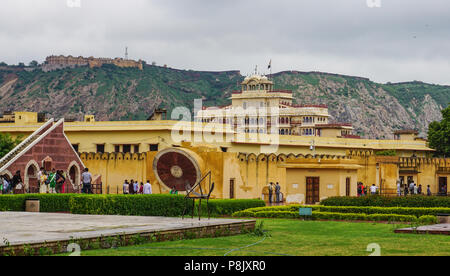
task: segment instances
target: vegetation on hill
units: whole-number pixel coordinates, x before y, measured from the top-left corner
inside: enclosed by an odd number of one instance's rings
[[[441,156],[450,156],[450,104],[447,108],[442,111],[443,116],[443,120],[440,122],[431,122],[428,133],[430,147],[436,149],[436,155]]]
[[[175,69],[150,65],[146,65],[143,70],[116,67],[112,65],[92,69],[85,67],[45,72],[38,69],[30,72],[14,67],[0,67],[0,112],[20,110],[45,112],[54,117],[69,117],[81,119],[83,114],[94,114],[97,120],[146,120],[156,107],[166,107],[170,111],[175,107],[184,106],[192,110],[194,99],[203,99],[204,106],[227,105],[231,103],[229,99],[233,90],[238,90],[244,77],[238,71],[216,72],[205,72]],[[430,122],[442,120],[441,110],[450,102],[450,87],[417,82],[393,84],[379,84],[363,78],[316,72],[309,73],[290,71],[272,75],[277,89],[289,89],[293,91],[296,104],[325,104],[329,106],[333,121],[353,123],[357,134],[364,137],[377,138],[392,138],[393,130],[416,128],[425,136]]]

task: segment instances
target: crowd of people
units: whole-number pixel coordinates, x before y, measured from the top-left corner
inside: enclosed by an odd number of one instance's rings
[[[21,176],[21,171],[17,171],[13,177],[14,178],[10,178],[7,174],[0,176],[0,193],[3,194],[13,194],[15,189],[23,189],[23,182]]]
[[[134,181],[133,179],[129,181],[125,179],[123,186],[123,194],[129,195],[142,194],[152,194],[152,184],[151,186],[149,179],[145,184],[142,182]]]
[[[397,183],[397,194],[398,196],[417,195],[421,195],[425,194],[425,193],[421,184],[418,185],[412,181],[408,184],[404,184],[403,185],[402,180],[398,180]],[[429,184],[427,187],[426,195],[428,196],[432,196],[431,187]]]
[[[17,191],[29,193],[29,192],[50,193],[65,193],[65,188],[66,176],[64,172],[65,171],[52,169],[51,171],[47,171],[42,167],[37,174],[37,185],[38,191],[31,191],[29,190],[25,191],[23,181],[21,177],[21,172],[18,170],[11,180],[8,175],[4,175],[0,176],[0,193],[5,194],[13,194]]]
[[[397,196],[419,195],[423,195],[432,196],[431,187],[430,185],[427,186],[427,190],[425,192],[422,185],[418,185],[412,181],[408,184],[403,184],[402,180],[401,179],[397,181]],[[362,182],[359,182],[357,186],[357,194],[359,197],[368,195],[369,194],[374,195],[379,194],[379,189],[374,183],[373,185],[369,187],[365,186]]]

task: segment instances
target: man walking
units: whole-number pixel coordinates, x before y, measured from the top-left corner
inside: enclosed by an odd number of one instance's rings
[[[88,194],[92,194],[91,184],[92,180],[92,176],[88,168],[85,168],[85,170],[81,176],[83,185],[82,192],[83,193]]]

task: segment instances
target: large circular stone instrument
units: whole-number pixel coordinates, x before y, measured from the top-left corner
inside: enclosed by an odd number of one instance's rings
[[[158,153],[155,157],[153,163],[153,170],[159,182],[163,185],[170,189],[175,189],[182,192],[186,190],[186,184],[188,184],[192,187],[201,179],[204,168],[204,162],[197,154],[190,150],[182,148],[169,148]]]

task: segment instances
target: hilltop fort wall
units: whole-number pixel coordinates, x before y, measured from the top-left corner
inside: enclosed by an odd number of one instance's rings
[[[42,68],[45,71],[49,71],[66,68],[71,68],[87,66],[91,68],[100,67],[105,64],[111,64],[119,67],[126,68],[137,68],[143,71],[143,61],[141,60],[137,61],[133,60],[127,60],[120,58],[110,59],[112,58],[98,58],[90,57],[86,58],[81,56],[77,57],[69,56],[61,56],[51,56],[47,57],[45,62]]]

